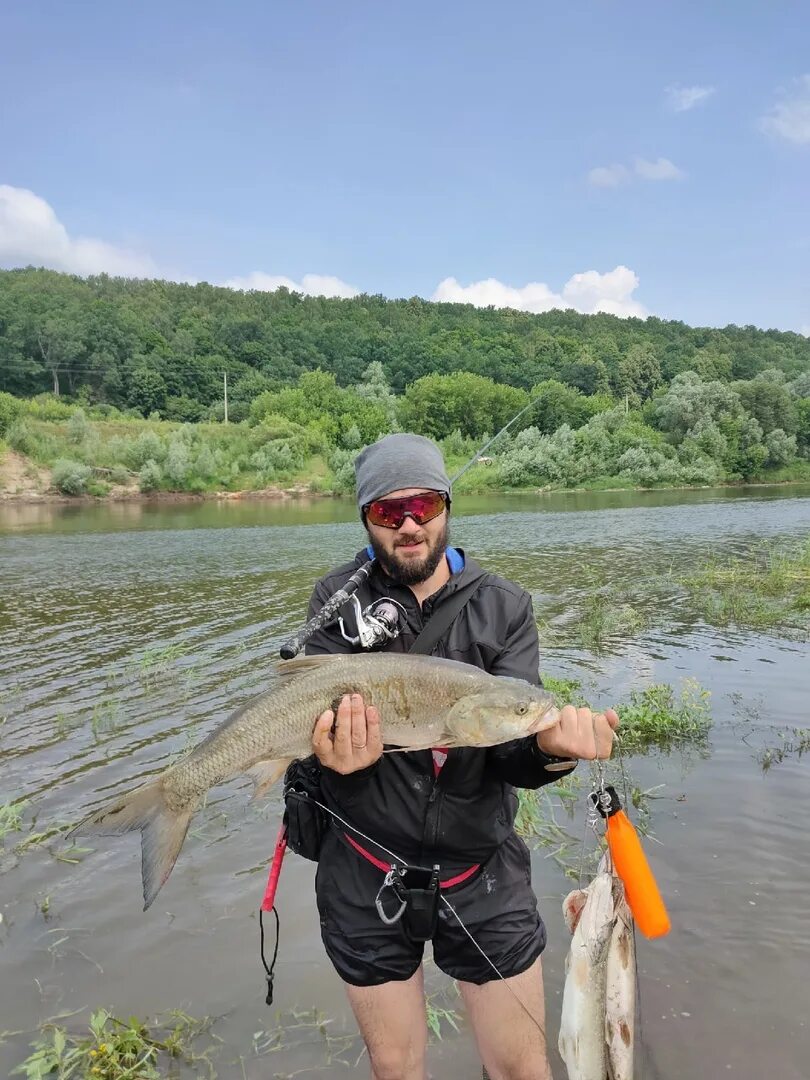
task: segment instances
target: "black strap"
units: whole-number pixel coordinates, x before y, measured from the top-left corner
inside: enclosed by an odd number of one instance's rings
[[[434,647],[447,631],[462,609],[482,585],[486,575],[482,575],[456,590],[445,602],[440,605],[416,638],[408,651],[415,654],[430,655]]]

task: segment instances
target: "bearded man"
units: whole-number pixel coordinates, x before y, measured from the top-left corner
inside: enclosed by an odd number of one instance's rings
[[[618,717],[611,709],[600,715],[566,704],[555,727],[501,746],[383,753],[385,732],[377,710],[354,693],[320,716],[311,741],[321,769],[321,799],[353,828],[332,820],[321,845],[316,882],[322,937],[328,956],[342,980],[368,1050],[373,1080],[425,1080],[427,1036],[422,961],[424,943],[406,932],[402,920],[387,925],[375,906],[393,852],[416,867],[439,867],[440,889],[461,922],[443,904],[431,938],[437,966],[458,983],[482,1060],[492,1080],[546,1080],[550,1075],[546,1052],[541,954],[547,939],[531,883],[530,855],[513,828],[518,803],[515,787],[537,788],[569,773],[578,759],[609,758]],[[462,550],[449,546],[450,484],[440,450],[430,440],[414,434],[394,434],[364,449],[356,458],[357,504],[369,543],[353,560],[318,581],[310,605],[310,617],[372,556],[377,561],[360,594],[362,606],[386,597],[400,605],[400,633],[384,647],[401,653],[409,650],[425,627],[463,590],[468,598],[431,650],[432,654],[472,664],[492,674],[517,677],[539,686],[539,644],[530,595],[518,585],[483,569]],[[306,647],[309,654],[359,651],[333,624],[316,633]]]

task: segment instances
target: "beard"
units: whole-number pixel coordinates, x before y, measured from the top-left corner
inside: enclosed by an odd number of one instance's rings
[[[418,560],[400,558],[396,549],[403,544],[395,544],[393,551],[386,550],[373,536],[369,537],[374,553],[381,567],[390,578],[400,584],[406,586],[418,584],[430,578],[437,568],[445,554],[449,539],[449,527],[446,519],[442,531],[431,541],[426,534],[418,534],[410,539],[424,540],[428,549],[424,557]]]

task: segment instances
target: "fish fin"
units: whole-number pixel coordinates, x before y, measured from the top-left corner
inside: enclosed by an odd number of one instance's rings
[[[564,918],[569,931],[573,935],[576,929],[587,899],[587,894],[584,890],[576,889],[571,892],[565,897],[562,907]]]
[[[199,804],[199,799],[186,809],[177,811],[170,808],[166,800],[162,780],[159,779],[136,789],[85,819],[72,831],[83,833],[119,834],[140,829],[142,842],[142,880],[145,911],[151,905],[160,889],[169,877],[184,841],[191,819]]]
[[[346,658],[342,654],[326,654],[322,655],[300,656],[290,660],[280,660],[275,663],[275,672],[279,683],[283,685],[291,681],[325,668],[329,665]]]
[[[254,787],[252,798],[256,799],[264,795],[285,772],[292,758],[280,758],[278,759],[266,759],[258,761],[246,771],[253,781]]]

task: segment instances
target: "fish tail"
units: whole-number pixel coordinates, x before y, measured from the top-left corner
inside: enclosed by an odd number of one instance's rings
[[[199,804],[199,800],[194,801],[187,809],[173,810],[167,801],[162,778],[133,790],[116,801],[106,806],[80,823],[74,831],[119,834],[140,829],[142,844],[142,875],[144,910],[148,909],[171,872],[181,849],[192,817]]]

